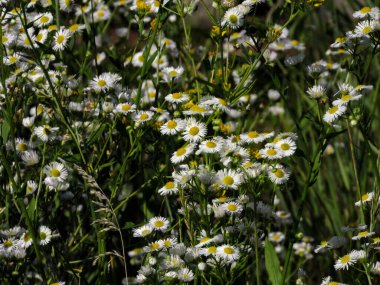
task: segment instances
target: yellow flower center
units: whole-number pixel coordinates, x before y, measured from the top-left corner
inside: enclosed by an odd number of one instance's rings
[[[168,73],[170,77],[174,77],[178,75],[178,72],[176,70],[172,70]]]
[[[5,248],[9,248],[10,247],[13,245],[13,241],[9,239],[9,240],[4,241],[3,245]]]
[[[192,134],[190,135],[195,136],[199,133],[200,129],[198,127],[194,126],[195,127],[191,127],[189,130],[189,134]]]
[[[17,146],[17,148],[18,150],[23,152],[27,150],[27,144],[23,143],[19,143]]]
[[[98,17],[101,18],[105,16],[105,13],[103,11],[99,11],[97,14]]]
[[[284,144],[280,144],[282,145],[280,146],[282,150],[284,150],[285,151],[290,149],[290,145],[286,143],[282,143]]]
[[[181,148],[177,150],[176,153],[177,156],[182,156],[186,153],[186,149],[185,148]]]
[[[338,110],[338,106],[335,106],[331,107],[328,111],[329,114],[333,114],[337,112]]]
[[[366,14],[370,12],[371,12],[371,8],[369,7],[364,7],[359,11],[363,14]]]
[[[123,104],[122,106],[122,110],[125,111],[129,111],[131,109],[131,105],[127,104]]]
[[[200,241],[200,243],[203,243],[208,241],[211,239],[208,237],[203,237]]]
[[[343,102],[349,101],[352,97],[351,95],[344,95],[346,96],[342,96],[341,99]]]
[[[350,261],[350,255],[346,255],[342,257],[341,256],[341,260],[340,258],[341,263],[346,264]]]
[[[70,26],[69,29],[70,32],[76,32],[74,31],[78,30],[79,26],[78,24],[74,24]]]
[[[36,40],[40,42],[43,38],[43,34],[41,33],[39,33],[36,38]]]
[[[229,16],[229,21],[234,24],[236,24],[238,21],[238,17],[236,15],[232,14]]]
[[[267,155],[272,156],[276,155],[277,153],[278,152],[274,149],[268,149],[266,152]]]
[[[58,39],[56,40],[58,44],[62,44],[65,39],[65,36],[64,35],[60,35],[56,38]]]
[[[201,113],[206,111],[205,108],[201,107],[197,105],[195,105],[190,108],[191,111]]]
[[[154,226],[158,228],[159,228],[164,226],[164,222],[160,220],[158,220],[154,222]]]
[[[251,131],[248,133],[248,137],[250,138],[254,138],[258,137],[258,133],[255,131]]]
[[[363,28],[362,32],[365,34],[367,34],[371,32],[372,31],[372,27],[371,26],[367,26]]]
[[[207,146],[205,147],[211,148],[215,148],[216,147],[216,143],[215,143],[211,141],[207,141],[205,145]]]
[[[171,182],[167,182],[165,185],[165,188],[168,189],[173,189],[175,186],[174,182],[170,181]]]
[[[8,41],[8,37],[6,36],[2,36],[2,43],[6,43]]]
[[[359,232],[357,236],[360,237],[364,237],[368,235],[368,231],[362,231],[364,232]]]
[[[178,125],[176,121],[172,120],[171,120],[167,122],[167,127],[170,129],[174,129]]]
[[[216,253],[217,249],[215,246],[211,246],[213,247],[209,247],[207,250],[208,253]]]
[[[146,235],[150,234],[151,231],[147,229],[146,229],[142,231],[141,234],[142,236],[146,236]]]
[[[150,248],[151,250],[155,250],[159,248],[160,246],[161,245],[157,242],[156,242],[152,244],[151,243]]]
[[[23,237],[24,242],[28,242],[31,238],[29,234],[30,233],[25,233],[25,235]]]
[[[45,232],[41,232],[40,231],[39,236],[41,240],[45,240],[47,236]]]
[[[173,93],[172,96],[174,99],[178,99],[182,98],[182,94],[180,93]]]
[[[44,15],[44,17],[43,15],[40,19],[40,22],[44,24],[48,22],[50,18],[49,17]]]
[[[361,201],[364,201],[368,199],[369,197],[368,193],[367,193],[363,195],[362,194]]]
[[[235,212],[236,211],[238,207],[234,204],[229,204],[227,207],[228,210],[232,212]]]
[[[98,86],[101,87],[103,87],[107,85],[106,81],[102,79],[101,78],[98,82]]]
[[[223,251],[225,252],[223,253],[229,254],[233,254],[235,252],[233,248],[229,247],[225,247]]]
[[[50,170],[50,173],[52,177],[59,177],[61,173],[59,173],[61,172],[57,169],[54,168]]]
[[[226,185],[232,185],[234,183],[234,179],[230,176],[225,176],[222,180],[222,182]]]
[[[218,100],[219,104],[223,105],[224,106],[228,105],[227,104],[225,100],[220,98]]]
[[[272,236],[273,240],[277,240],[276,241],[280,239],[280,235],[276,234]]]
[[[276,169],[276,171],[274,173],[277,178],[283,178],[284,176],[284,172],[280,169]]]
[[[145,120],[149,118],[149,115],[145,113],[144,113],[140,115],[139,119],[141,120]]]

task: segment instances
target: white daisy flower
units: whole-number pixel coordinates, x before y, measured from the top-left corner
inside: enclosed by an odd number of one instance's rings
[[[217,253],[216,251],[217,256],[221,257],[222,259],[228,263],[231,263],[238,260],[240,256],[239,251],[237,248],[228,244],[223,244],[225,245],[219,246],[217,248]]]
[[[121,80],[121,78],[118,74],[107,72],[105,73],[100,74],[102,75],[97,76],[90,82],[89,87],[94,90],[98,92],[102,91],[106,91],[110,89],[114,89],[119,81]]]
[[[343,105],[337,105],[329,108],[329,109],[325,114],[323,117],[323,120],[328,123],[331,123],[346,112],[346,107]]]
[[[161,249],[162,249],[162,243],[159,241],[156,241],[149,243],[148,246],[147,246],[144,248],[145,252],[152,252],[157,251]]]
[[[174,181],[169,181],[162,187],[158,190],[158,193],[163,196],[170,195],[178,193],[179,190],[178,187]]]
[[[47,176],[60,182],[65,182],[68,177],[68,172],[64,165],[58,162],[52,162],[44,167],[44,172]]]
[[[356,251],[352,251],[352,252],[341,257],[337,260],[334,266],[335,270],[348,269],[349,267],[357,262],[359,258],[357,256]]]
[[[38,164],[39,160],[39,156],[37,152],[33,150],[28,151],[24,152],[21,154],[21,158],[25,164],[25,165],[30,166]]]
[[[149,220],[149,225],[155,230],[165,232],[168,228],[170,224],[168,220],[167,219],[163,217],[157,216],[158,217],[154,217]]]
[[[280,243],[285,239],[285,235],[281,232],[270,232],[269,235],[269,239],[271,242]]]
[[[182,92],[175,92],[177,93],[172,93],[165,96],[165,100],[171,103],[184,103],[188,101],[189,101],[189,95]]]
[[[58,132],[59,128],[57,127],[51,127],[47,125],[43,125],[45,126],[40,126],[35,128],[33,131],[34,135],[35,133],[39,139],[44,142],[53,141],[56,137],[56,133]]]
[[[133,236],[136,237],[145,237],[152,233],[153,229],[153,227],[149,224],[147,224],[135,229],[133,229]]]
[[[206,135],[207,133],[207,129],[205,124],[201,122],[197,122],[197,121],[193,119],[190,119],[186,121],[186,124],[183,133],[183,139],[188,142],[198,142],[202,140]]]
[[[290,138],[284,138],[286,139],[282,139],[276,142],[275,145],[282,151],[282,155],[285,157],[291,156],[295,153],[296,149],[296,143]]]
[[[224,170],[219,170],[216,174],[215,180],[222,188],[229,189],[237,190],[240,185],[244,182],[244,178],[243,174],[234,170],[230,169],[222,169]]]
[[[23,248],[27,248],[31,246],[33,242],[32,238],[29,232],[25,232],[21,235],[20,240],[20,244]]]
[[[9,33],[5,32],[4,34],[3,32],[2,39],[2,43],[5,47],[9,47],[16,39],[16,36],[11,33]]]
[[[136,106],[137,105],[128,103],[124,102],[126,103],[119,103],[117,106],[116,104],[115,113],[119,113],[124,114],[124,115],[135,111],[136,110]]]
[[[162,76],[164,81],[166,82],[170,82],[175,79],[179,78],[183,73],[184,72],[184,68],[182,67],[176,67],[178,68],[172,67],[165,67],[162,71]]]
[[[332,103],[333,106],[337,106],[346,105],[351,101],[358,100],[363,96],[361,94],[357,94],[353,95],[354,94],[350,93],[346,95],[342,95],[340,99],[334,100]]]
[[[290,171],[286,168],[280,164],[278,164],[274,167],[269,167],[267,173],[269,178],[273,183],[278,184],[283,184],[287,182],[290,176]]]
[[[42,44],[45,43],[46,40],[48,36],[48,30],[44,29],[42,30],[40,30],[35,39],[36,41],[37,42]]]
[[[376,26],[376,22],[372,20],[367,20],[365,21],[359,22],[355,28],[354,31],[355,34],[361,36],[367,36],[374,31]]]
[[[227,26],[231,28],[232,29],[237,29],[243,25],[244,21],[244,15],[241,10],[237,7],[233,7],[233,8],[228,9],[223,17],[222,22],[222,26]]]
[[[279,159],[283,157],[283,153],[281,149],[279,149],[277,145],[267,143],[264,148],[259,150],[259,155],[263,158],[269,159],[270,160]]]
[[[354,12],[353,15],[354,18],[362,19],[368,16],[375,19],[379,16],[379,8],[375,7],[370,7],[366,6],[359,10]]]
[[[358,240],[369,237],[373,236],[376,233],[374,232],[362,231],[360,232],[355,236],[352,237],[352,240]]]
[[[310,96],[310,98],[314,99],[318,99],[324,97],[326,94],[326,90],[323,86],[319,85],[315,85],[311,87],[305,92]]]
[[[40,242],[40,245],[48,245],[46,244],[50,243],[52,236],[52,231],[46,226],[40,226],[39,229],[38,234]]]
[[[168,135],[174,135],[178,133],[183,130],[184,124],[184,123],[182,120],[178,119],[172,119],[163,124],[160,128],[160,130],[161,134]]]
[[[54,43],[53,50],[57,51],[61,51],[64,50],[69,39],[72,35],[69,30],[64,27],[61,27],[56,33],[54,37]]]
[[[207,153],[209,154],[214,153],[218,153],[222,150],[223,146],[223,142],[222,140],[217,138],[212,138],[214,139],[202,141],[199,146],[199,148],[196,153],[197,155],[201,153]]]
[[[243,210],[243,209],[242,205],[236,202],[229,202],[222,204],[222,206],[225,212],[230,215],[237,214],[237,215],[241,213]]]
[[[133,120],[138,124],[142,124],[152,119],[154,115],[154,113],[150,111],[140,111],[135,114],[134,113]]]
[[[368,192],[370,193],[366,193],[362,195],[360,201],[355,202],[355,206],[359,207],[362,205],[360,204],[365,204],[372,201],[372,200],[374,196],[374,192]]]
[[[16,53],[14,53],[14,54],[6,56],[4,59],[4,64],[10,66],[8,65],[12,65],[15,64],[19,62],[21,58],[20,54]]]
[[[177,278],[182,281],[185,282],[189,282],[193,280],[194,278],[194,274],[189,268],[185,267],[186,268],[181,268],[178,272]]]
[[[195,146],[194,144],[188,144],[176,150],[176,152],[172,155],[171,160],[172,163],[177,164],[184,161],[187,157],[193,153]]]
[[[40,28],[43,27],[48,26],[53,20],[53,16],[51,13],[47,12],[45,13],[38,14],[34,17],[33,24],[33,25]]]
[[[26,190],[26,195],[28,195],[33,193],[37,190],[38,186],[38,185],[35,181],[31,180],[29,180],[27,181]]]

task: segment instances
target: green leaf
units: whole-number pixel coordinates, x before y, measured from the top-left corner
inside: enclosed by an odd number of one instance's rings
[[[132,222],[126,222],[123,228],[124,229],[130,229],[136,227],[136,224]]]
[[[34,196],[30,201],[28,205],[27,210],[28,215],[32,221],[33,222],[34,222],[35,210],[36,203],[36,199]]]
[[[106,127],[105,123],[104,125],[103,123],[100,128],[97,129],[93,132],[91,134],[88,138],[86,142],[86,145],[90,146],[95,142],[97,141],[104,131]]]
[[[2,144],[5,145],[8,139],[9,131],[10,133],[10,124],[9,126],[8,122],[4,121],[2,125],[1,123],[1,135],[3,140]]]
[[[279,262],[278,257],[272,244],[268,239],[266,239],[265,244],[265,264],[269,279],[272,285],[276,285],[280,284],[281,280],[281,275],[280,266]]]

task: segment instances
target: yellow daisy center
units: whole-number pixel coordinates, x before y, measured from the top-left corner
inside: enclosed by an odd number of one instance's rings
[[[27,145],[24,143],[19,143],[17,146],[17,148],[18,150],[23,152],[27,150]]]
[[[149,115],[145,113],[144,113],[140,115],[139,119],[141,120],[145,120],[149,118]]]
[[[182,156],[186,153],[186,149],[185,148],[181,148],[177,150],[176,153],[177,156]]]
[[[172,96],[174,99],[178,99],[182,98],[182,94],[180,93],[173,93]]]
[[[342,257],[341,256],[341,260],[340,258],[341,263],[346,264],[350,261],[350,255],[346,255]]]
[[[127,104],[123,104],[122,106],[122,110],[125,111],[129,111],[131,109],[131,105]]]
[[[195,136],[199,133],[200,129],[196,126],[192,127],[189,129],[189,134],[193,136]]]
[[[209,247],[207,250],[208,253],[216,253],[217,249],[215,246],[211,246],[213,247]]]
[[[58,44],[62,44],[65,39],[65,36],[64,35],[60,35],[56,38],[58,39],[56,40]]]
[[[158,220],[154,222],[154,226],[158,228],[159,228],[164,226],[164,222],[160,220]]]
[[[283,178],[284,177],[284,173],[281,169],[277,169],[274,173],[277,178]]]
[[[211,239],[208,237],[203,237],[200,241],[200,243],[203,243],[208,241]]]
[[[43,16],[40,18],[40,22],[44,24],[48,22],[49,21],[49,17],[45,16]]]
[[[366,14],[370,12],[371,12],[371,8],[369,7],[364,7],[359,11],[363,14]]]
[[[106,81],[104,79],[100,79],[98,82],[98,86],[101,87],[103,87],[107,85]]]
[[[282,143],[284,144],[280,144],[282,145],[280,146],[282,150],[284,150],[285,151],[290,149],[290,145],[287,143]]]
[[[167,182],[165,185],[165,188],[168,189],[173,189],[175,186],[174,182],[170,181],[171,182]]]
[[[3,246],[6,248],[8,248],[12,246],[13,245],[13,241],[11,240],[6,240],[5,242],[4,240]]]
[[[228,204],[227,209],[232,212],[235,212],[236,211],[238,207],[234,204]]]
[[[74,31],[78,30],[79,26],[78,24],[74,24],[70,26],[69,29],[70,32],[76,32]]]
[[[251,131],[248,133],[248,137],[250,138],[254,138],[258,137],[258,133],[255,131]]]
[[[331,107],[328,111],[329,114],[333,114],[337,112],[338,111],[338,107],[336,106],[332,106],[334,107]]]
[[[233,254],[235,252],[233,248],[229,247],[225,247],[223,251],[225,252],[223,253],[229,254]]]
[[[278,152],[274,149],[268,149],[266,152],[267,155],[272,156],[276,155],[277,153]]]
[[[364,232],[359,232],[357,236],[360,237],[364,237],[368,235],[368,231],[362,231]]]
[[[371,26],[367,26],[363,28],[362,32],[365,34],[367,34],[371,32],[372,31],[372,27]]]
[[[178,125],[176,121],[172,120],[171,120],[167,122],[167,127],[170,129],[174,129]]]
[[[151,250],[155,250],[159,248],[160,246],[161,245],[157,242],[156,242],[152,244],[151,243],[150,248]]]
[[[60,172],[58,169],[54,168],[50,170],[50,173],[52,177],[59,177],[61,173]]]
[[[238,20],[238,17],[236,15],[232,14],[229,16],[229,21],[234,24],[236,24]]]
[[[208,141],[207,143],[206,141],[206,145],[205,143],[206,147],[211,148],[215,148],[216,147],[216,143],[212,142],[213,141]]]
[[[235,182],[234,181],[233,177],[229,176],[225,176],[222,180],[222,182],[226,185],[231,185]]]
[[[369,197],[368,193],[367,193],[363,195],[362,194],[361,200],[364,201],[368,199]]]

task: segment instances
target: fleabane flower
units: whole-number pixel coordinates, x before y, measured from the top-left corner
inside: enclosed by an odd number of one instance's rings
[[[172,93],[165,96],[165,100],[171,103],[175,103],[179,104],[180,103],[184,103],[188,101],[189,101],[189,95],[185,94],[187,93],[179,92],[174,92],[176,93]]]
[[[167,219],[163,217],[157,216],[158,217],[154,217],[149,220],[149,224],[154,230],[159,231],[165,232],[168,228],[170,224],[168,220]]]
[[[51,178],[60,182],[65,182],[68,177],[68,172],[66,168],[63,164],[54,161],[44,167],[44,171],[45,175]]]
[[[61,27],[56,33],[54,37],[54,43],[53,50],[57,51],[61,51],[64,50],[69,39],[72,35],[69,30],[64,27]]]
[[[367,7],[364,7],[359,10],[354,12],[353,15],[354,18],[362,19],[368,17],[373,18],[377,18],[379,15],[379,8],[375,7],[371,7],[365,6]]]
[[[242,173],[231,169],[222,169],[224,170],[219,170],[216,174],[216,181],[222,188],[229,189],[237,190],[239,186],[243,183],[244,179],[244,177]]]
[[[275,145],[282,151],[282,155],[285,157],[291,156],[295,153],[296,149],[296,143],[290,138],[284,138],[286,139],[282,139],[276,142]]]
[[[288,181],[290,176],[290,172],[287,168],[280,164],[278,164],[274,167],[269,167],[268,170],[268,176],[271,181],[275,184],[283,184],[287,181]]]
[[[179,190],[177,185],[175,181],[169,181],[162,187],[158,190],[159,194],[163,196],[170,195],[178,193]]]
[[[364,257],[362,251],[358,251],[354,250],[349,253],[339,258],[336,262],[334,266],[335,270],[339,270],[344,269],[344,270],[348,269],[351,265],[355,264],[358,260]]]
[[[206,135],[207,133],[207,129],[205,124],[201,122],[199,122],[193,119],[189,119],[186,123],[183,133],[183,139],[188,142],[198,142],[202,140]]]
[[[374,232],[362,231],[360,232],[355,236],[352,237],[352,240],[359,240],[361,239],[370,237],[374,235],[376,233]]]
[[[34,19],[33,21],[33,25],[39,27],[39,28],[47,26],[53,21],[53,15],[51,13],[47,12],[45,13],[37,14]]]
[[[46,244],[50,243],[52,237],[52,233],[51,229],[46,226],[40,226],[39,228],[38,235],[40,242],[41,245],[48,245]]]
[[[188,144],[176,150],[173,154],[171,158],[171,162],[175,164],[179,163],[183,161],[191,154],[192,154],[195,147],[195,145],[193,144]]]
[[[240,256],[239,251],[237,248],[228,244],[224,244],[224,245],[217,247],[216,254],[228,263],[231,263],[238,260]]]
[[[367,36],[374,31],[376,26],[376,22],[373,20],[367,20],[358,23],[354,30],[354,33],[359,36]]]
[[[120,75],[113,73],[108,72],[104,73],[100,74],[102,75],[97,76],[90,82],[89,87],[94,90],[98,92],[103,91],[107,91],[107,90],[115,88],[118,83],[121,79]]]
[[[323,120],[328,123],[331,123],[346,112],[346,107],[343,105],[338,105],[330,107],[323,117]]]
[[[237,29],[241,27],[243,25],[244,21],[244,15],[241,10],[237,7],[233,7],[233,8],[228,9],[223,17],[222,22],[222,26],[227,26],[231,28],[232,29]]]
[[[160,130],[161,134],[168,135],[174,135],[178,133],[183,130],[184,124],[184,123],[182,120],[178,119],[171,119],[164,123],[160,128]]]
[[[165,67],[162,71],[162,76],[164,81],[166,82],[170,82],[175,79],[177,79],[183,74],[184,70],[184,68],[182,67]]]
[[[318,99],[324,97],[326,94],[326,90],[323,86],[319,85],[315,85],[311,87],[305,92],[310,96],[310,98],[314,99]]]
[[[363,204],[367,204],[367,203],[371,202],[374,196],[374,192],[368,192],[370,193],[366,193],[362,195],[359,201],[355,202],[355,206],[359,207]]]
[[[224,209],[225,213],[229,214],[230,215],[236,215],[240,214],[243,210],[242,204],[235,202],[231,201],[233,202],[229,202],[222,204],[222,208]]]

